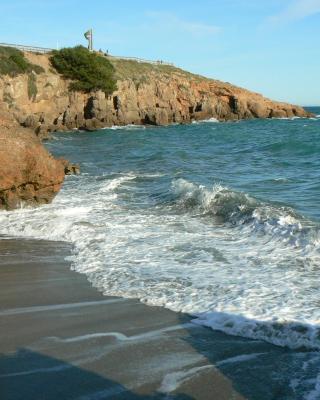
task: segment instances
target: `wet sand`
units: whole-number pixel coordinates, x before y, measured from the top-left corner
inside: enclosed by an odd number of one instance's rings
[[[88,400],[111,399],[197,399],[238,400],[242,399],[261,400],[294,398],[289,384],[292,352],[263,342],[225,335],[191,323],[189,316],[172,312],[163,308],[146,306],[138,301],[104,296],[91,286],[86,277],[70,270],[70,264],[64,259],[70,252],[69,246],[63,243],[29,240],[3,239],[0,244],[0,400],[62,400],[67,399]]]

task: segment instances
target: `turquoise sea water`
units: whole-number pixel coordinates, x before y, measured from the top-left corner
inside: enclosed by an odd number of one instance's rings
[[[67,178],[63,189],[52,204],[38,209],[25,209],[0,214],[1,234],[69,241],[74,244],[73,268],[86,274],[91,282],[106,294],[138,298],[149,304],[161,305],[177,311],[187,312],[195,316],[195,322],[232,334],[262,340],[295,349],[305,348],[318,352],[320,345],[319,272],[320,262],[320,108],[312,108],[317,117],[309,119],[281,119],[242,121],[235,123],[200,122],[185,126],[147,127],[132,126],[100,130],[92,133],[80,132],[57,134],[47,145],[51,152],[81,164],[81,175]],[[307,399],[317,398],[320,379],[314,371]],[[309,367],[320,364],[320,360],[316,353]]]
[[[67,178],[64,188],[52,205],[36,210],[23,210],[28,216],[41,219],[46,212],[53,225],[48,233],[41,227],[45,236],[69,240],[80,223],[88,224],[83,233],[93,240],[99,234],[101,250],[94,261],[97,271],[112,277],[112,287],[102,287],[113,294],[141,297],[150,302],[189,312],[203,312],[214,310],[239,314],[246,317],[270,320],[274,318],[310,323],[317,323],[320,313],[317,308],[317,267],[319,262],[320,186],[320,118],[309,119],[241,121],[237,123],[202,122],[184,126],[156,127],[127,127],[101,130],[93,133],[78,132],[55,135],[48,147],[56,156],[62,155],[81,164],[82,176]],[[33,234],[32,224],[22,228],[25,233]],[[83,263],[88,266],[92,261],[89,253]],[[19,230],[19,226],[9,224],[6,228]],[[61,225],[59,213],[66,217]],[[14,219],[17,212],[7,214]],[[159,281],[152,276],[156,271]],[[320,109],[313,109],[317,116]]]

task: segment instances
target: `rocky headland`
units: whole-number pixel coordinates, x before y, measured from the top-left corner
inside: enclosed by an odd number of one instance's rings
[[[172,66],[158,64],[156,65],[127,60],[109,58],[114,67],[117,81],[117,90],[111,95],[107,95],[101,91],[86,93],[69,91],[69,81],[57,73],[50,64],[50,56],[26,53],[25,56],[32,64],[42,66],[43,72],[38,74],[23,74],[13,77],[6,75],[0,77],[0,108],[9,110],[15,120],[22,126],[32,129],[39,135],[45,137],[49,132],[77,129],[93,130],[102,127],[115,125],[138,124],[165,125],[173,123],[188,123],[194,120],[213,118],[223,121],[256,118],[304,117],[309,115],[303,108],[285,103],[274,102],[260,95],[230,84],[192,74]]]
[[[114,68],[117,88],[112,94],[107,95],[101,90],[85,92],[70,90],[70,81],[58,73],[51,64],[50,55],[25,52],[24,56],[28,63],[28,72],[16,74],[4,73],[0,74],[0,208],[10,209],[18,207],[23,203],[32,204],[49,203],[60,188],[66,173],[78,172],[77,168],[69,167],[65,160],[55,160],[41,144],[40,139],[48,138],[51,132],[78,129],[93,130],[114,125],[140,124],[151,125],[165,125],[175,123],[188,123],[192,121],[213,118],[223,121],[257,118],[277,118],[306,117],[310,115],[302,107],[272,101],[260,95],[230,84],[192,74],[175,67],[163,64],[151,64],[108,57]]]

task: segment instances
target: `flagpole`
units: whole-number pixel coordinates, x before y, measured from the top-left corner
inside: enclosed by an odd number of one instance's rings
[[[93,30],[92,28],[90,29],[86,32],[85,33],[84,35],[85,37],[88,41],[88,49],[89,51],[93,51]]]

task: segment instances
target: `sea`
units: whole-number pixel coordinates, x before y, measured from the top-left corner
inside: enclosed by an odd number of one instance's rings
[[[109,128],[91,132],[55,133],[45,146],[57,157],[62,156],[81,165],[80,176],[68,176],[62,189],[52,204],[37,208],[24,208],[11,212],[0,212],[0,234],[15,237],[46,239],[71,243],[73,248],[70,260],[73,269],[86,275],[91,284],[107,295],[137,298],[146,304],[160,306],[192,315],[193,322],[228,334],[267,342],[311,354],[302,366],[305,376],[292,377],[292,384],[297,390],[297,399],[320,399],[320,108],[308,108],[316,115],[312,118],[267,119],[232,122],[219,122],[214,119],[183,125],[160,127],[130,126]]]

